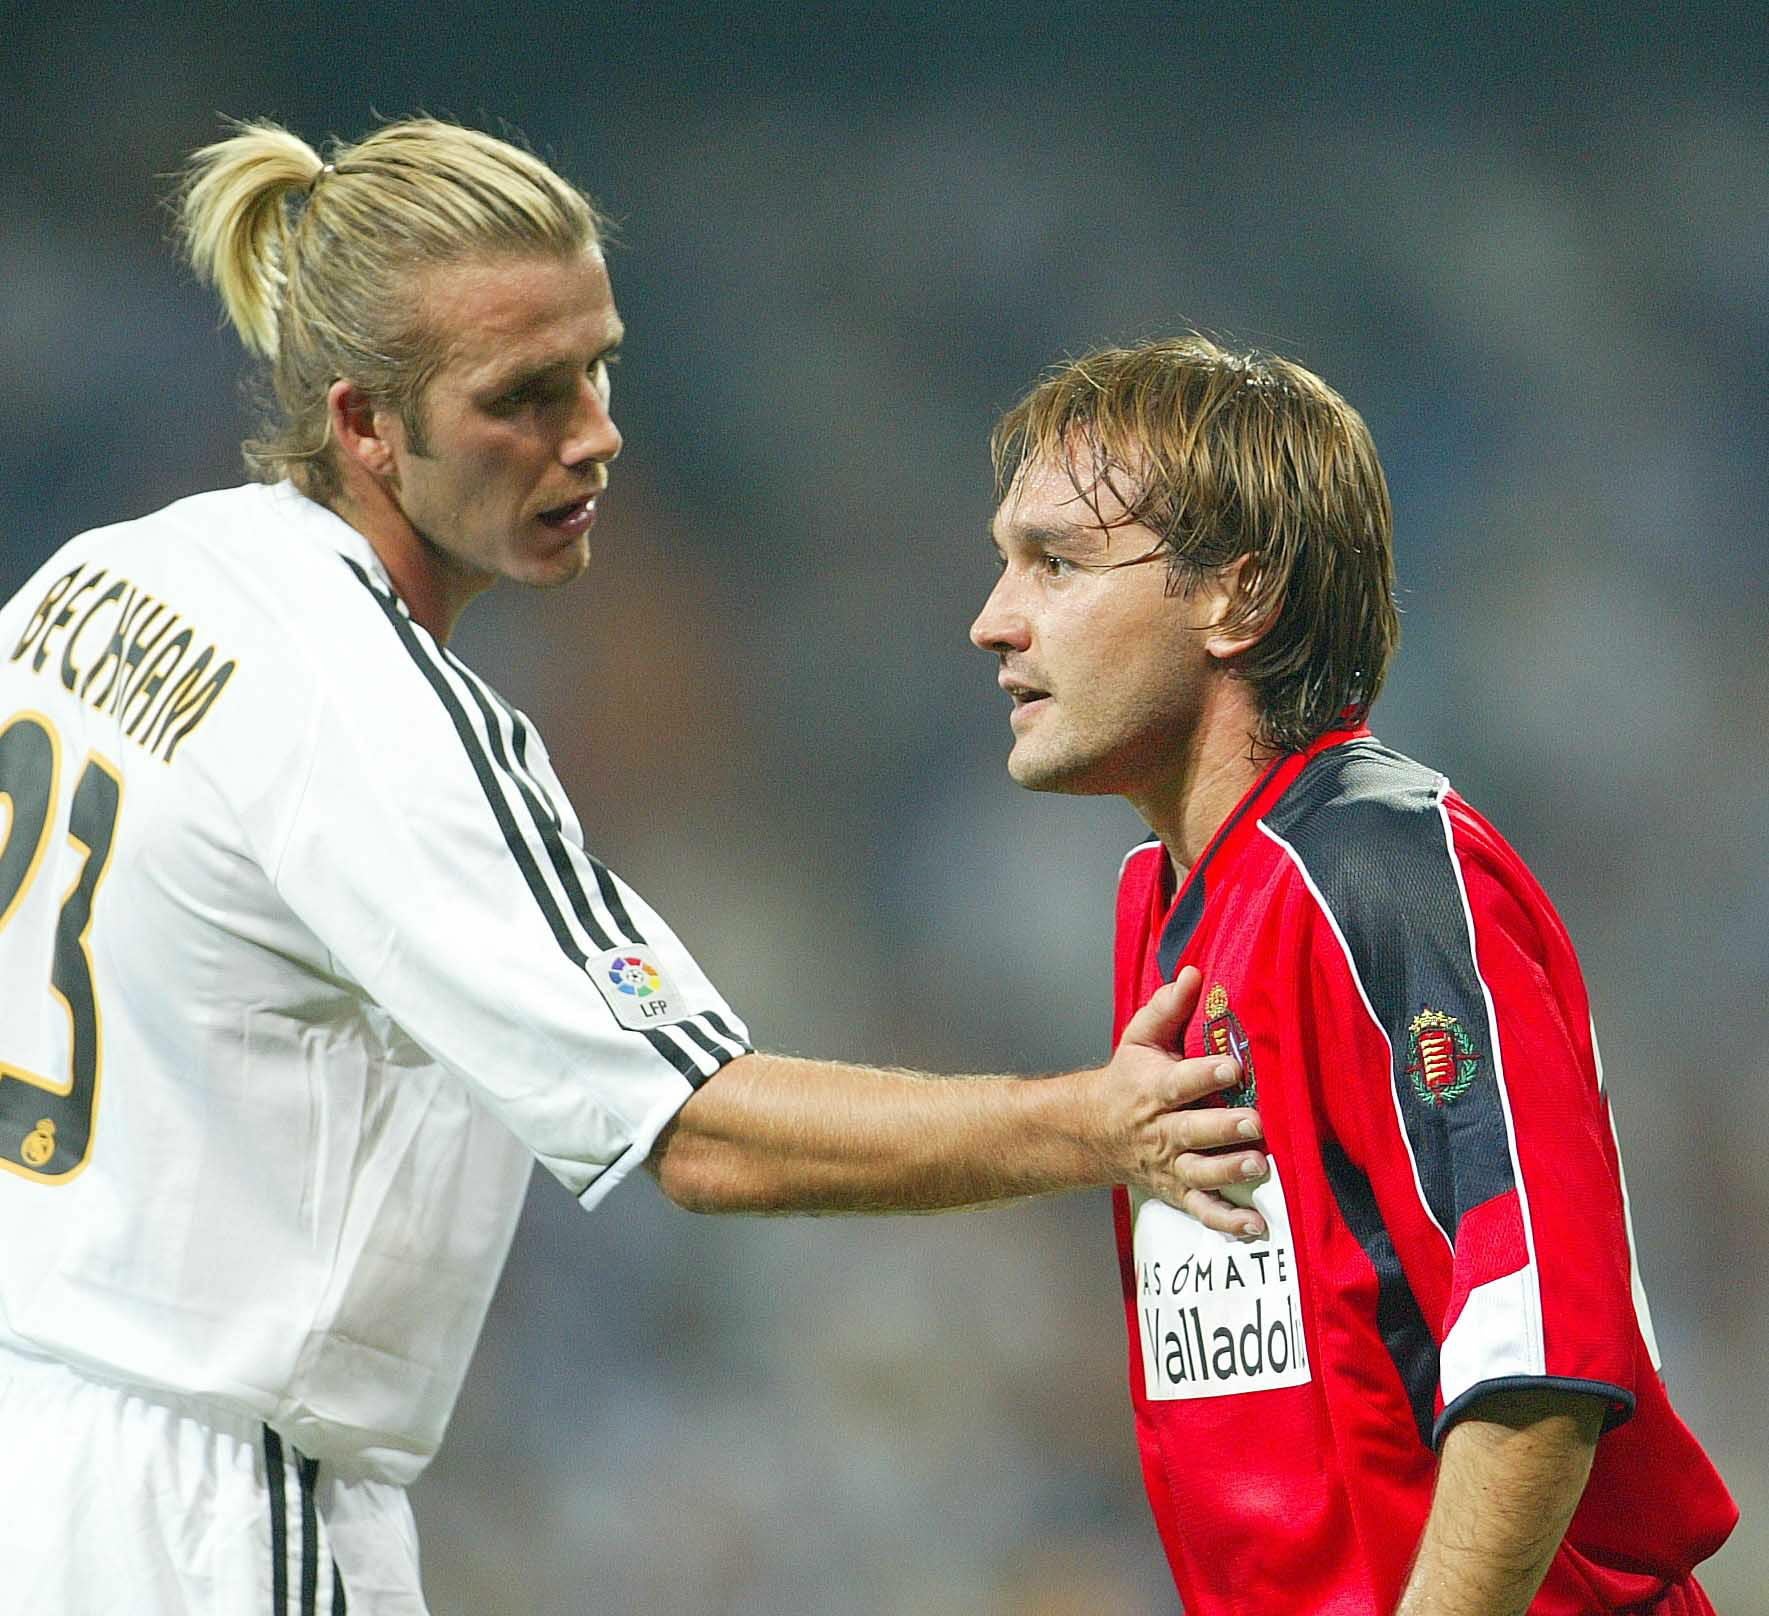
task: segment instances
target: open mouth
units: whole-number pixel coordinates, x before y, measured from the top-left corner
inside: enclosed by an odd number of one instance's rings
[[[597,494],[590,494],[539,513],[538,520],[556,531],[568,534],[582,533],[590,528],[595,521]]]

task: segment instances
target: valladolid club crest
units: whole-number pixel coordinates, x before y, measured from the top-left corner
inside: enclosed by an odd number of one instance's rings
[[[1252,1106],[1256,1104],[1256,1080],[1249,1039],[1242,1024],[1231,1008],[1226,988],[1220,982],[1211,988],[1205,1002],[1204,1042],[1207,1054],[1230,1056],[1241,1065],[1242,1081],[1234,1088],[1222,1092],[1228,1106]]]
[[[1455,1016],[1426,1006],[1411,1022],[1409,1029],[1407,1076],[1418,1099],[1440,1109],[1467,1091],[1477,1075],[1481,1059],[1471,1036]]]

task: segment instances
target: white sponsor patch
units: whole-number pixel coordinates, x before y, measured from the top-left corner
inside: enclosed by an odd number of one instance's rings
[[[1294,1243],[1280,1173],[1273,1159],[1269,1178],[1250,1192],[1231,1192],[1234,1199],[1252,1205],[1264,1217],[1269,1233],[1249,1244],[1211,1230],[1160,1201],[1132,1192],[1133,1247],[1138,1322],[1146,1395],[1150,1400],[1179,1400],[1230,1395],[1307,1383],[1312,1378],[1303,1325]]]
[[[627,946],[589,960],[586,971],[624,1028],[642,1030],[682,1019],[688,1013],[657,955],[645,946]]]

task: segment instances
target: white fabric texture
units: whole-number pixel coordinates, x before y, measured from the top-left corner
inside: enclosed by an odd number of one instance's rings
[[[590,1206],[639,1161],[694,1087],[747,1047],[747,1033],[661,918],[585,852],[582,833],[534,730],[403,614],[366,539],[283,484],[212,492],[70,542],[0,614],[0,775],[26,813],[0,818],[0,1070],[0,1341],[101,1378],[215,1401],[273,1425],[293,1446],[352,1477],[407,1483],[441,1439],[510,1241],[534,1158]],[[87,1089],[59,1095],[81,1064],[78,1003],[89,998],[101,1062]],[[34,795],[48,804],[34,865],[26,867]],[[85,949],[91,992],[69,986]]]

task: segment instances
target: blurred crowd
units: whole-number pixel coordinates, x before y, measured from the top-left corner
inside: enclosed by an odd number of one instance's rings
[[[471,610],[455,643],[545,734],[596,850],[664,911],[767,1048],[962,1070],[1049,1070],[1102,1057],[1108,1036],[1110,884],[1139,827],[1119,803],[1027,797],[1005,779],[1006,704],[964,633],[992,578],[987,434],[996,413],[1064,352],[1192,325],[1301,359],[1363,409],[1395,494],[1405,642],[1375,724],[1383,739],[1438,766],[1515,841],[1558,903],[1584,958],[1626,1155],[1641,1262],[1675,1399],[1735,1488],[1746,1520],[1705,1578],[1723,1611],[1769,1613],[1769,1421],[1756,1388],[1769,1353],[1769,947],[1769,705],[1765,351],[1769,339],[1769,141],[1759,15],[1700,6],[1658,31],[1577,6],[1523,5],[1455,25],[1370,7],[1199,19],[1181,6],[971,8],[960,39],[939,6],[743,14],[678,4],[563,19],[548,8],[219,6],[129,8],[5,7],[0,132],[0,595],[72,532],[239,478],[243,359],[166,241],[165,175],[227,115],[281,117],[311,139],[421,108],[519,128],[620,220],[614,284],[630,333],[614,406],[626,436],[587,581],[547,597],[497,592]],[[1136,1475],[1106,1197],[920,1220],[704,1220],[677,1211],[640,1180],[589,1219],[542,1177],[446,1450],[416,1492],[435,1610],[736,1616],[1155,1616],[1176,1608]]]

